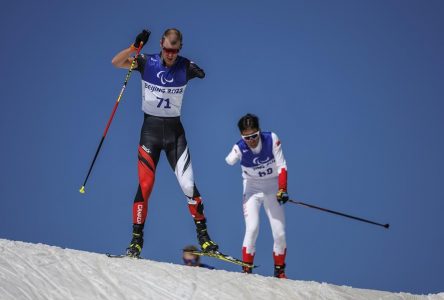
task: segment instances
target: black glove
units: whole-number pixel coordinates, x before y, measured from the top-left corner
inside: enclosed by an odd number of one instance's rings
[[[281,189],[280,189],[277,194],[276,197],[277,197],[277,201],[278,201],[280,205],[285,204],[289,199],[288,193],[285,190]]]
[[[140,44],[140,42],[143,42],[143,46],[142,47],[147,44],[149,37],[151,33],[149,30],[143,30],[142,32],[138,34],[132,47],[139,48]]]

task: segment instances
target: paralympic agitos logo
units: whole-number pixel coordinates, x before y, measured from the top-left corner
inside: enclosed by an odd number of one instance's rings
[[[174,81],[174,78],[168,79],[164,75],[165,71],[159,71],[157,74],[157,78],[159,78],[160,79],[162,84],[171,83]]]
[[[258,157],[257,157],[253,159],[253,164],[258,165],[267,163],[270,159],[268,156],[266,159],[262,160]]]

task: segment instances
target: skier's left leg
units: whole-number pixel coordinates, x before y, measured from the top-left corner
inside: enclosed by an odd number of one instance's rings
[[[275,268],[275,277],[282,278],[286,278],[285,271],[286,245],[285,222],[285,216],[284,209],[283,205],[279,204],[276,198],[276,193],[268,193],[265,195],[264,208],[269,220],[271,227],[274,241],[273,250],[273,256]]]
[[[166,150],[166,155],[169,162],[174,171],[180,186],[188,201],[188,208],[195,222],[198,239],[203,251],[215,251],[218,249],[218,245],[212,241],[208,233],[207,228],[203,202],[199,192],[195,184],[191,159],[184,132],[178,138],[175,144],[172,148]]]

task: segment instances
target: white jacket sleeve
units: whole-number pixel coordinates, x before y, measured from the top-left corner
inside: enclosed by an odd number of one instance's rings
[[[229,165],[233,165],[238,161],[240,160],[242,156],[241,153],[239,146],[236,144],[235,144],[232,149],[231,151],[225,159],[226,161]]]
[[[275,133],[272,133],[273,149],[273,154],[275,158],[277,167],[279,171],[279,172],[283,169],[287,169],[286,161],[283,154],[281,143],[278,137]]]
[[[278,171],[278,181],[279,189],[287,191],[287,167],[285,159],[283,153],[281,143],[278,137],[275,133],[272,133],[273,149],[273,154],[275,158]]]

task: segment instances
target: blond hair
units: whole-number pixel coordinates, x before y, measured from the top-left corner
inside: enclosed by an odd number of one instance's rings
[[[166,37],[171,37],[169,36],[173,35],[176,37],[173,39],[169,39],[171,44],[174,46],[179,42],[180,44],[180,48],[182,48],[183,44],[182,40],[183,40],[182,34],[178,29],[174,28],[170,28],[166,30],[165,31],[162,37],[162,44]]]

